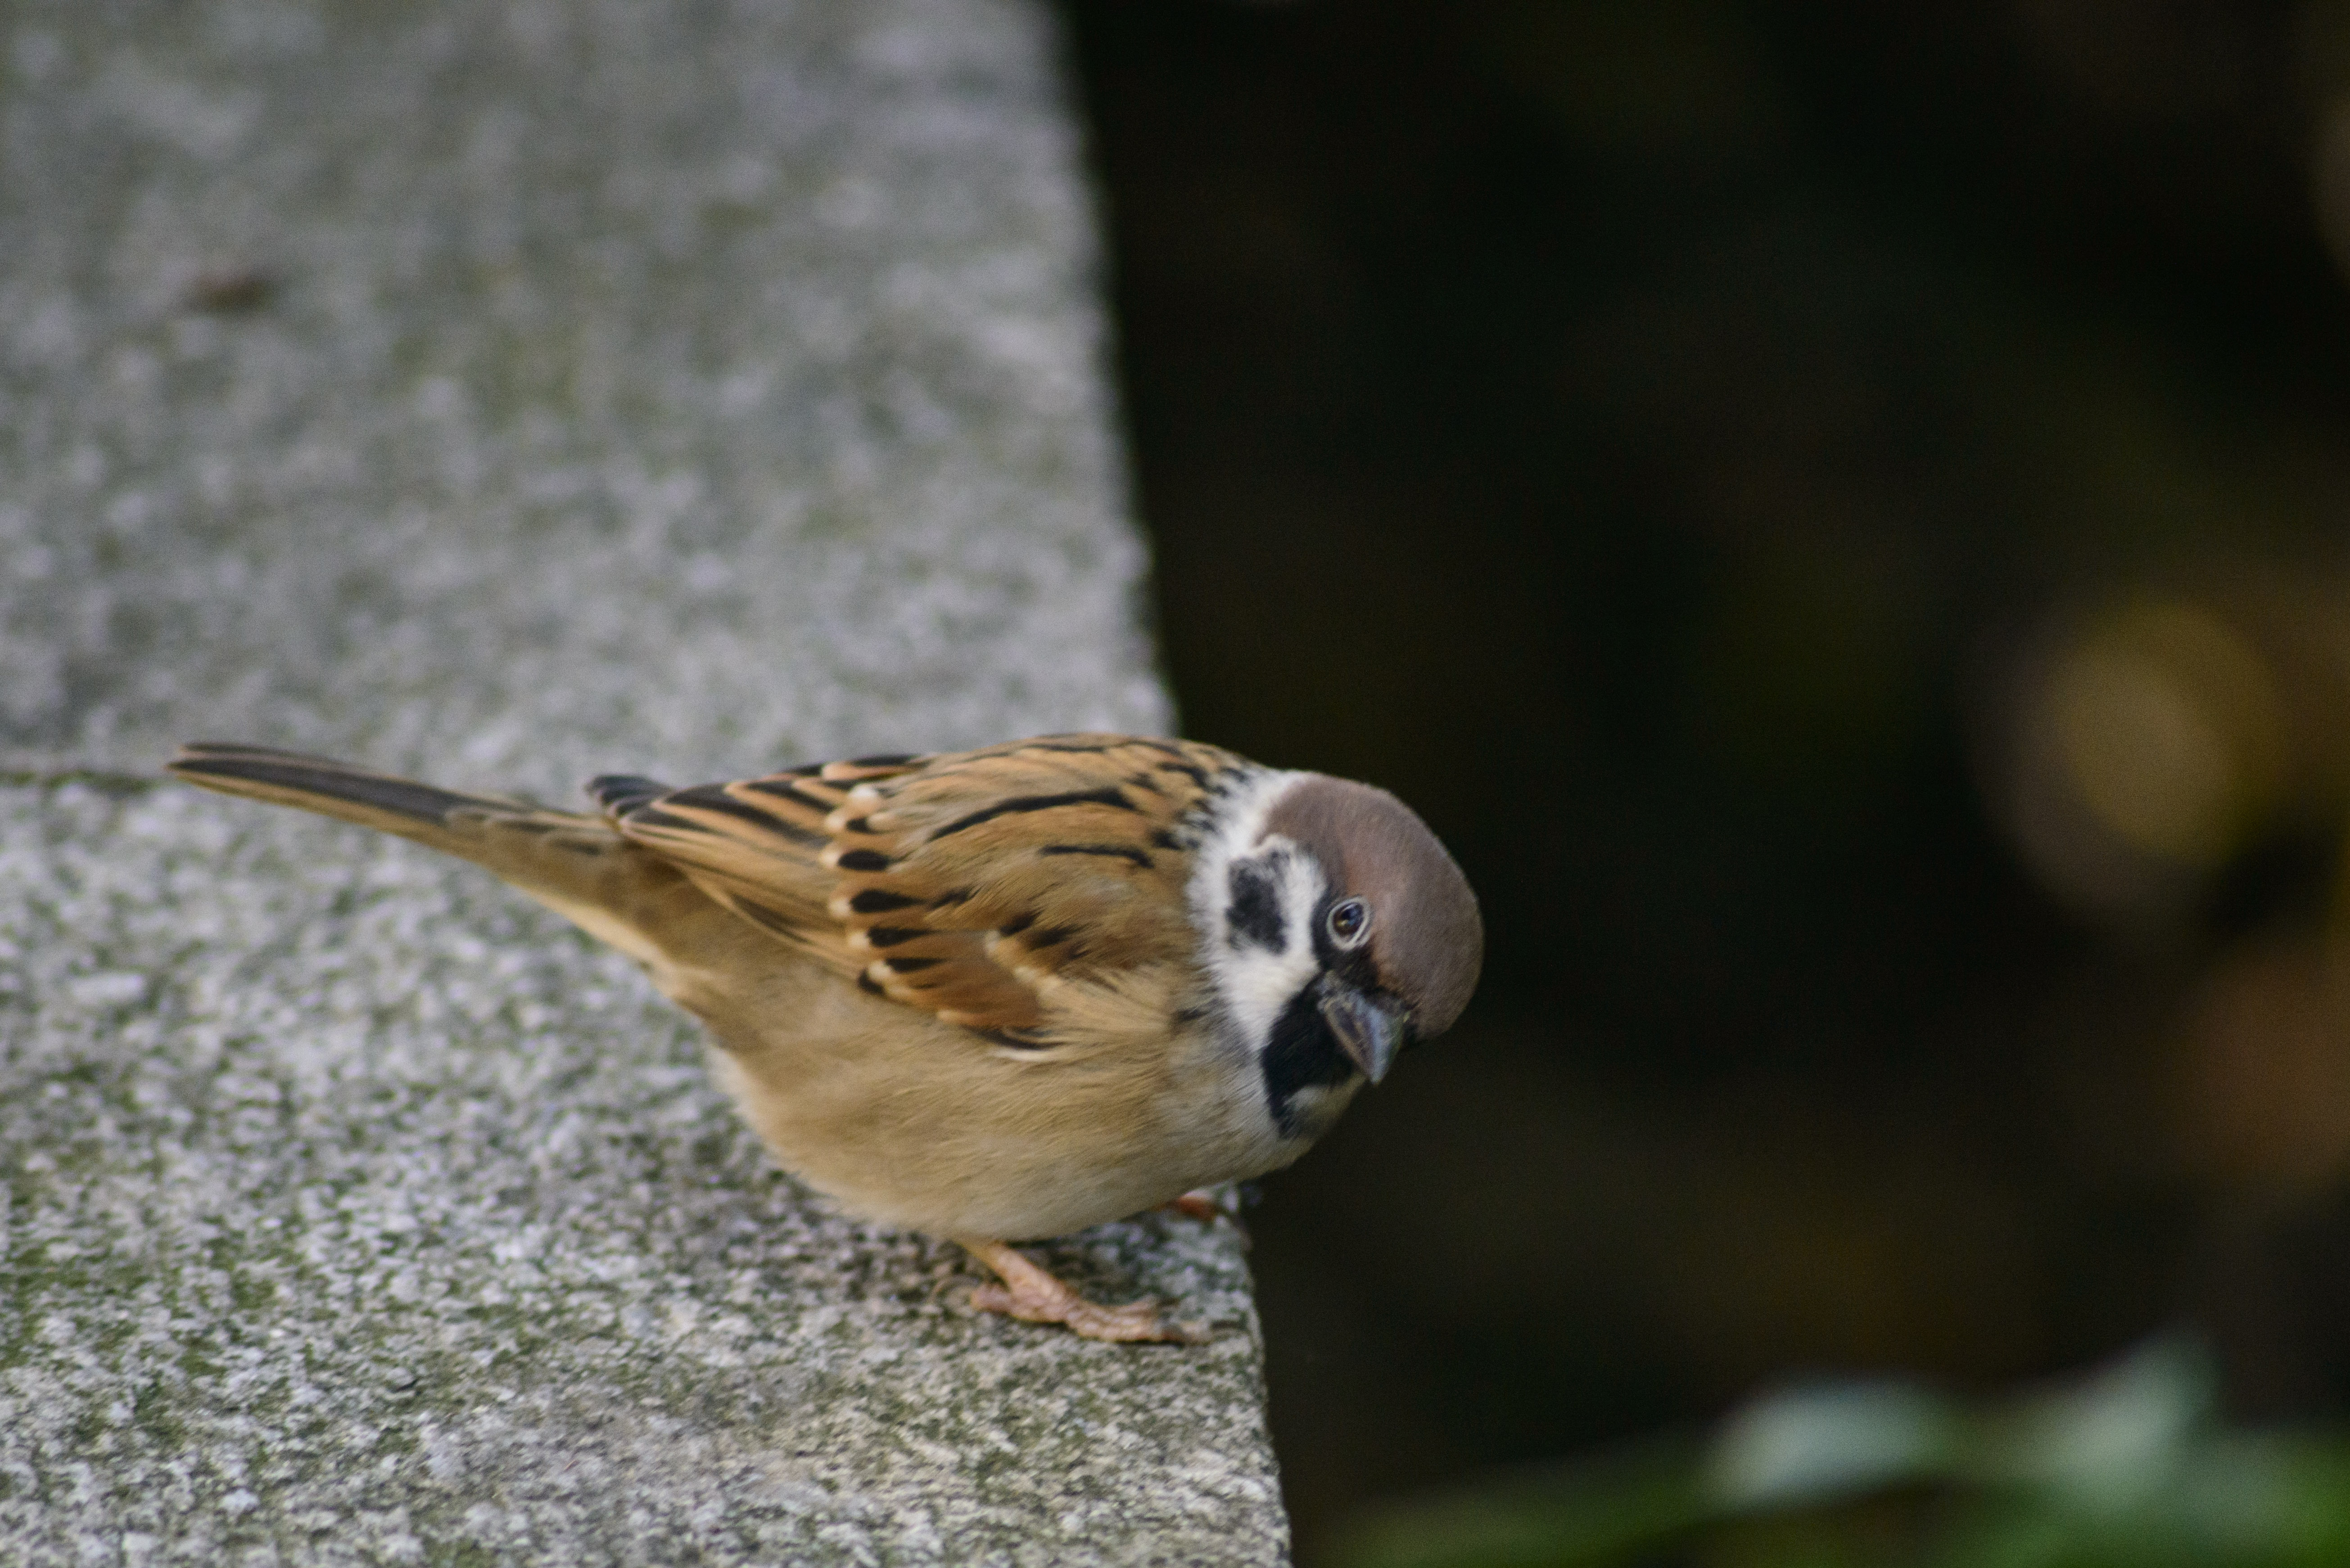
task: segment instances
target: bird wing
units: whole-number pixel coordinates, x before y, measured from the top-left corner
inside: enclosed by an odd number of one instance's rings
[[[676,866],[708,893],[754,923],[857,979],[866,989],[1018,1046],[1050,1045],[1088,992],[1115,992],[1138,973],[1190,965],[1196,948],[1185,897],[1200,807],[1250,764],[1215,748],[1178,741],[1090,734],[1047,737],[960,753],[865,758],[812,765],[765,777],[659,794],[639,779],[598,780],[594,787],[620,833]]]

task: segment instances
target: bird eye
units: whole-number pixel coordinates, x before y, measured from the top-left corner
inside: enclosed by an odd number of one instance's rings
[[[1326,916],[1326,926],[1332,939],[1340,945],[1350,948],[1358,945],[1367,937],[1370,923],[1370,909],[1362,898],[1347,898],[1334,905]]]

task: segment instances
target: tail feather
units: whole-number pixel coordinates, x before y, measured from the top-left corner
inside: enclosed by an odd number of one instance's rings
[[[518,799],[457,793],[328,759],[245,745],[205,742],[188,745],[166,765],[172,774],[212,790],[296,807],[396,835],[478,864],[646,966],[658,986],[692,1009],[700,1004],[694,960],[747,944],[769,949],[772,940],[702,892],[683,873],[651,851],[631,843],[603,815],[552,810]],[[650,781],[629,778],[601,781],[625,800],[668,793]]]
[[[467,795],[317,756],[230,743],[192,742],[166,765],[169,771],[195,784],[224,793],[270,800],[397,832],[446,827],[459,810],[509,812],[534,809],[520,802]]]
[[[166,765],[172,774],[208,789],[298,808],[405,837],[478,864],[569,914],[580,903],[628,902],[625,884],[665,879],[599,815],[553,810],[514,798],[458,793],[326,758],[237,744],[202,742],[188,745]]]

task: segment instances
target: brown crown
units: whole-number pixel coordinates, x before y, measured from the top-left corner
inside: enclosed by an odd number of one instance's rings
[[[1445,1032],[1466,1008],[1482,967],[1482,929],[1477,901],[1461,868],[1421,819],[1394,795],[1370,785],[1309,774],[1280,797],[1267,816],[1267,831],[1284,835],[1315,854],[1338,891],[1367,899],[1373,912],[1369,950],[1382,985],[1412,1009],[1417,1036],[1426,1039]]]

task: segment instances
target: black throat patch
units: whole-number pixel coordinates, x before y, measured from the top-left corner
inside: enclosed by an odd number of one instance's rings
[[[1308,1087],[1335,1087],[1357,1075],[1356,1066],[1345,1052],[1318,1006],[1318,982],[1306,984],[1293,996],[1275,1023],[1260,1059],[1270,1113],[1284,1137],[1295,1137],[1304,1130],[1295,1096]]]
[[[1318,1004],[1324,983],[1340,983],[1368,992],[1377,989],[1377,977],[1367,949],[1340,950],[1328,939],[1326,915],[1340,895],[1331,890],[1317,904],[1311,925],[1313,948],[1318,962],[1318,972],[1290,999],[1274,1024],[1260,1060],[1270,1111],[1278,1129],[1284,1137],[1297,1137],[1304,1129],[1295,1096],[1307,1087],[1335,1087],[1360,1075],[1359,1071],[1336,1037]],[[1234,909],[1227,917],[1233,919],[1234,940],[1238,941],[1238,893],[1243,863],[1233,867]],[[1278,917],[1278,883],[1267,878],[1266,887]],[[1286,940],[1283,931],[1271,945],[1278,952]]]

